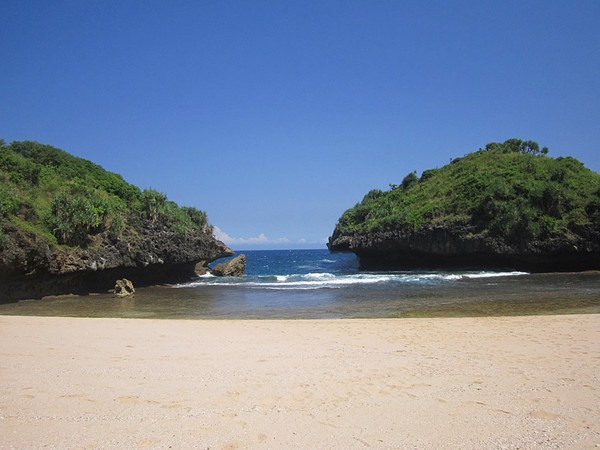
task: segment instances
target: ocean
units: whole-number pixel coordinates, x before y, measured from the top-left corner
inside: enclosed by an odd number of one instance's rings
[[[313,319],[482,316],[572,313],[600,313],[600,272],[544,274],[532,274],[514,271],[436,271],[360,272],[354,254],[332,254],[324,250],[290,250],[244,251],[247,256],[246,276],[240,277],[200,276],[182,284],[140,288],[132,298],[117,299],[110,293],[84,296],[61,296],[0,305],[0,314],[81,317],[107,317],[181,319]]]

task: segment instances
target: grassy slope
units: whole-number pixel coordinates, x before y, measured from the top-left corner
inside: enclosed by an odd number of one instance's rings
[[[212,232],[204,212],[191,208],[180,208],[173,202],[168,201],[164,195],[152,190],[143,191],[124,181],[121,176],[107,171],[92,162],[73,156],[59,149],[34,142],[24,141],[5,145],[0,141],[0,249],[10,246],[10,235],[6,230],[19,230],[34,234],[54,245],[87,245],[94,234],[109,233],[114,237],[136,233],[130,225],[140,220],[159,221],[183,233],[190,231]]]
[[[339,234],[369,233],[390,230],[417,230],[445,223],[458,222],[470,225],[475,232],[520,239],[541,239],[568,234],[586,227],[600,229],[600,174],[591,171],[573,158],[551,158],[546,156],[502,151],[496,149],[478,151],[454,160],[444,167],[424,172],[420,179],[415,176],[405,178],[406,188],[401,185],[386,192],[375,190],[368,193],[360,203],[345,212],[340,219],[337,228]]]

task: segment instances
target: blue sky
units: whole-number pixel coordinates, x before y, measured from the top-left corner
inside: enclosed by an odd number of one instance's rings
[[[407,173],[437,167],[490,142],[516,137],[535,140],[550,148],[550,156],[571,155],[600,172],[600,2],[596,0],[552,1],[387,1],[381,0],[305,1],[119,1],[97,0],[43,1],[5,0],[0,3],[0,138],[10,141],[28,139],[50,144],[102,165],[140,187],[157,189],[176,202],[205,210],[218,233],[232,248],[322,248],[342,212],[359,201],[367,191],[400,182]]]

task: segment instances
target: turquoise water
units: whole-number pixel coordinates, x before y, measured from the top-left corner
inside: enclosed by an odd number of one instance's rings
[[[389,272],[359,272],[357,259],[351,254],[331,254],[326,250],[287,250],[283,251],[247,251],[247,274],[243,277],[198,277],[183,284],[138,289],[133,298],[118,299],[109,294],[82,296],[64,296],[0,305],[0,314],[85,317],[175,318],[192,319],[300,319],[448,316],[476,316],[567,313],[600,313],[600,272],[568,274],[532,274],[510,271],[485,271],[451,272],[429,271]]]

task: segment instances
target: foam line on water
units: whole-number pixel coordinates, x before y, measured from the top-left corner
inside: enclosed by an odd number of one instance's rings
[[[226,286],[270,289],[310,289],[337,288],[355,285],[362,285],[384,283],[411,284],[425,284],[452,282],[463,280],[527,275],[527,273],[514,271],[504,272],[481,271],[477,272],[447,273],[443,272],[425,273],[412,272],[394,273],[368,273],[346,274],[341,275],[325,272],[313,272],[305,274],[271,275],[263,275],[248,277],[201,277],[189,283],[178,285],[178,287]]]

